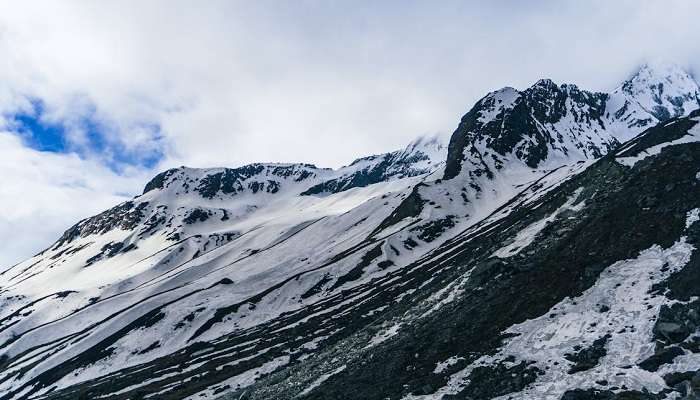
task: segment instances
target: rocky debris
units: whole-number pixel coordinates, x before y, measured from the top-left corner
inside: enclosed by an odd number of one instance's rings
[[[696,371],[680,372],[675,372],[664,376],[664,379],[667,385],[682,396],[684,400],[696,400],[700,398],[700,370]]]
[[[665,398],[665,394],[653,394],[648,392],[630,391],[621,391],[617,392],[610,390],[586,389],[587,390],[580,389],[576,389],[565,392],[561,399],[562,400],[660,400]]]
[[[425,242],[431,242],[442,235],[445,231],[454,227],[455,225],[456,217],[452,215],[449,215],[444,218],[437,219],[411,229],[410,232],[417,232],[417,238]]]
[[[668,364],[672,362],[677,357],[684,354],[684,352],[680,347],[672,346],[670,347],[665,347],[658,349],[655,354],[646,359],[639,363],[639,367],[642,369],[653,372],[657,371],[663,364]]]
[[[677,303],[670,306],[662,306],[657,322],[655,324],[653,331],[655,338],[661,342],[668,344],[675,344],[680,343],[687,339],[690,335],[698,331],[700,327],[700,299],[689,303]]]
[[[471,373],[468,378],[470,383],[459,393],[455,395],[446,395],[442,398],[446,400],[469,399],[489,399],[519,391],[536,380],[540,370],[523,361],[517,364],[510,366],[503,364],[486,367],[476,367]]]
[[[598,363],[599,359],[607,354],[607,351],[605,346],[608,340],[612,336],[606,335],[596,340],[588,347],[579,350],[575,353],[565,355],[565,358],[569,361],[573,362],[575,364],[569,369],[569,374],[573,374],[577,372],[588,370],[595,367]]]
[[[197,222],[203,222],[207,220],[211,215],[211,213],[207,211],[200,208],[195,208],[189,212],[187,216],[182,221],[187,224],[193,224]]]
[[[103,234],[113,229],[118,228],[126,231],[132,230],[143,220],[145,210],[150,203],[146,202],[134,203],[132,200],[121,204],[93,217],[88,218],[81,221],[66,231],[52,247],[53,249],[57,249],[79,237],[85,237],[94,234]]]

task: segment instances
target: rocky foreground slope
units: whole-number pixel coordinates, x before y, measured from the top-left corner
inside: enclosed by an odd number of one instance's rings
[[[336,171],[303,164],[255,164],[237,168],[202,169],[178,168],[157,175],[136,198],[74,225],[47,250],[0,273],[0,399],[206,399],[218,397],[236,399],[487,399],[491,398],[554,399],[662,399],[696,395],[700,379],[700,313],[697,245],[700,235],[700,120],[698,84],[679,67],[645,67],[611,93],[595,93],[543,79],[522,92],[508,87],[484,96],[463,118],[447,146],[438,139],[419,139],[401,151],[363,158]]]

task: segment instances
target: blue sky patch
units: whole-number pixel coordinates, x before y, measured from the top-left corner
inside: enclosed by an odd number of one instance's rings
[[[26,145],[40,151],[63,152],[67,151],[66,145],[66,141],[64,137],[65,132],[62,126],[43,122],[39,119],[43,112],[44,108],[42,103],[37,101],[31,101],[35,112],[31,113],[21,113],[14,115],[13,119],[15,123],[14,127],[23,139]]]
[[[142,124],[137,127],[149,131],[153,139],[154,146],[140,146],[138,151],[128,149],[120,140],[109,140],[110,135],[117,135],[116,131],[110,127],[105,125],[96,119],[94,108],[83,114],[74,116],[70,121],[51,121],[46,118],[46,106],[41,100],[31,100],[33,111],[14,114],[7,118],[12,121],[12,128],[23,140],[28,147],[41,151],[60,153],[75,153],[82,157],[96,156],[106,165],[117,172],[127,166],[134,166],[148,168],[154,168],[164,156],[160,143],[163,139],[158,124]],[[70,136],[80,136],[80,140],[76,140]]]

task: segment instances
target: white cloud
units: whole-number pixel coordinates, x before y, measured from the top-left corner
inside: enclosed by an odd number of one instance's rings
[[[108,128],[107,139],[137,153],[158,147],[166,155],[158,169],[183,164],[194,166],[232,166],[255,161],[297,161],[337,167],[357,157],[400,147],[419,134],[452,132],[462,114],[485,92],[507,85],[524,88],[543,76],[597,90],[607,90],[624,78],[644,57],[658,56],[694,66],[700,65],[700,27],[695,20],[700,11],[700,3],[684,1],[644,2],[634,1],[436,2],[204,1],[155,1],[29,1],[0,3],[0,115],[27,107],[27,97],[41,99],[48,108],[46,118],[70,123],[87,102],[97,119]],[[44,213],[40,223],[28,213],[21,224],[68,227],[85,209],[40,201],[32,211]],[[63,189],[49,181],[43,186],[19,175],[11,189],[5,184],[0,195],[0,204],[11,204],[8,191],[79,194],[79,188]],[[34,153],[45,165],[61,164],[67,176],[81,176],[82,161]],[[104,206],[116,199],[96,179],[120,180],[107,170],[95,176],[90,191],[106,190]],[[0,236],[8,237],[20,220],[1,220]],[[153,132],[143,126],[160,125],[162,138],[156,141]],[[70,131],[75,146],[80,144],[80,130]],[[0,147],[0,159],[9,150]]]
[[[197,3],[177,1],[59,2],[31,2],[6,2],[0,5],[0,52],[6,59],[0,66],[0,80],[5,92],[31,95],[44,99],[57,119],[72,114],[76,95],[88,98],[97,106],[97,116],[116,128],[113,139],[137,149],[149,140],[137,131],[143,122],[161,124],[165,135],[168,164],[231,165],[260,160],[308,161],[335,167],[363,154],[396,148],[419,134],[452,131],[459,117],[485,92],[505,85],[526,86],[545,75],[561,81],[571,81],[596,89],[609,89],[646,56],[663,56],[695,64],[700,46],[695,39],[700,32],[694,20],[700,4],[688,2],[535,2],[503,2],[488,6],[480,3],[366,2],[216,2]]]
[[[42,250],[57,239],[59,234],[79,220],[92,215],[125,200],[142,185],[146,176],[136,171],[128,171],[121,177],[97,162],[84,160],[74,155],[41,152],[25,147],[14,133],[0,132],[0,169],[2,176],[0,187],[0,270],[30,255]]]

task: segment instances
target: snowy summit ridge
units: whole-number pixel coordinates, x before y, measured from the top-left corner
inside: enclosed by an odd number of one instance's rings
[[[700,88],[691,75],[676,64],[665,63],[647,64],[641,66],[637,73],[610,93],[590,92],[571,84],[557,84],[549,79],[540,79],[532,86],[522,91],[507,87],[485,95],[463,118],[450,143],[445,177],[450,178],[458,175],[464,160],[468,165],[465,172],[471,175],[492,174],[509,161],[519,161],[531,168],[551,168],[575,160],[583,160],[599,158],[621,143],[630,139],[648,127],[673,118],[686,115],[700,107]]]
[[[662,62],[644,63],[635,74],[612,92],[608,104],[608,112],[614,129],[623,141],[631,138],[625,131],[642,129],[650,127],[657,123],[688,114],[700,106],[700,88],[696,80],[685,70],[677,64]]]

